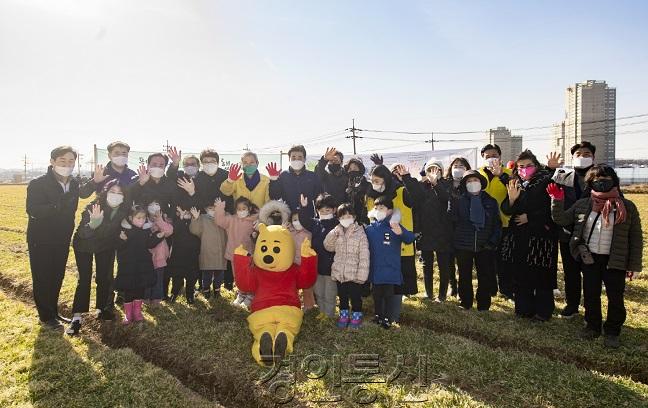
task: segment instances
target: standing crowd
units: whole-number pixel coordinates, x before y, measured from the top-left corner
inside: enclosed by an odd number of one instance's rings
[[[301,144],[288,150],[289,168],[283,171],[270,162],[262,175],[256,154],[248,151],[227,170],[221,167],[218,152],[207,148],[198,156],[184,156],[173,147],[164,153],[154,153],[135,171],[128,167],[129,144],[115,141],[108,146],[109,163],[96,166],[93,178],[83,185],[71,175],[78,155],[71,146],[52,149],[48,173],[28,183],[26,208],[29,218],[27,234],[35,303],[42,324],[53,329],[67,323],[67,334],[79,334],[84,313],[90,312],[91,280],[95,275],[98,318],[106,321],[115,319],[115,304],[122,305],[124,325],[143,320],[143,303],[153,308],[182,296],[192,305],[197,293],[207,299],[220,297],[223,290],[235,290],[234,250],[242,245],[251,254],[261,225],[284,225],[295,240],[295,263],[299,265],[301,243],[309,239],[317,255],[317,279],[312,287],[301,290],[302,309],[319,309],[318,319],[335,319],[337,327],[359,329],[363,324],[363,299],[373,298],[373,322],[387,329],[399,322],[403,297],[418,294],[417,253],[422,264],[425,295],[431,300],[442,303],[449,297],[458,297],[461,308],[488,311],[497,293],[513,302],[518,317],[544,323],[554,315],[559,252],[563,263],[566,307],[558,314],[565,319],[578,315],[582,294],[586,324],[581,336],[591,340],[603,334],[606,347],[619,347],[619,336],[626,317],[624,302],[625,280],[642,270],[642,229],[637,207],[623,196],[615,169],[595,162],[596,146],[584,141],[572,147],[573,169],[560,168],[560,156],[552,153],[544,164],[528,149],[511,162],[502,164],[500,147],[488,144],[480,150],[485,166],[473,170],[466,158],[456,157],[447,165],[430,159],[415,178],[403,164],[384,165],[382,157],[373,154],[370,169],[356,156],[345,161],[342,152],[329,147],[312,172],[306,168],[306,150]],[[71,242],[79,274],[70,320],[59,315],[57,306]],[[254,293],[237,289],[234,305],[249,309]],[[79,198],[95,197],[85,208],[75,231],[75,219]],[[603,284],[607,298],[607,316],[603,324],[601,298]]]

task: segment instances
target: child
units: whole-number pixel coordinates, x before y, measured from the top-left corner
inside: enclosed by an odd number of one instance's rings
[[[340,315],[337,324],[340,329],[349,326],[356,329],[360,327],[362,322],[362,289],[369,273],[369,246],[366,234],[362,226],[358,225],[355,212],[351,204],[346,203],[339,206],[337,210],[337,216],[340,224],[328,233],[324,241],[324,245],[327,250],[335,253],[331,274],[332,279],[337,283],[337,289],[339,300]],[[349,300],[351,304],[353,315],[349,315]]]
[[[175,303],[184,282],[185,286],[185,296],[188,304],[194,304],[194,293],[199,271],[199,267],[200,239],[189,231],[190,224],[192,217],[190,211],[184,210],[179,205],[176,209],[176,218],[174,222],[174,229],[173,240],[170,257],[168,263],[168,270],[172,280],[172,285],[170,302]]]
[[[165,238],[155,247],[150,250],[152,257],[156,275],[157,277],[155,286],[148,289],[145,294],[147,299],[154,305],[158,305],[162,299],[166,299],[168,295],[168,288],[169,276],[166,270],[167,262],[171,252]],[[162,214],[160,204],[154,200],[148,206],[148,213],[151,224],[151,229],[153,233],[161,232],[164,238],[170,237],[173,233],[173,225],[167,219],[165,214]]]
[[[401,244],[411,244],[416,236],[397,222],[392,222],[392,217],[394,206],[393,201],[385,196],[380,196],[374,202],[373,215],[374,221],[367,227],[366,232],[369,244],[370,256],[370,267],[369,278],[372,284],[375,313],[374,322],[386,329],[390,328],[391,322],[388,316],[390,300],[394,298],[395,287],[402,284],[403,279],[401,271]]]
[[[214,220],[215,216],[215,205],[218,201],[204,208],[205,213],[201,214],[194,206],[191,210],[192,220],[189,227],[191,233],[201,238],[201,244],[199,258],[199,265],[201,273],[201,290],[204,297],[209,300],[211,294],[211,287],[213,282],[213,293],[215,297],[220,297],[220,288],[223,282],[225,272],[227,265],[225,258],[226,236],[225,230],[217,225]]]
[[[139,206],[133,208],[129,217],[121,223],[123,228],[119,236],[117,255],[118,269],[115,281],[115,289],[124,292],[124,317],[123,324],[128,324],[134,321],[143,321],[142,310],[142,303],[146,289],[156,284],[156,275],[150,251],[164,240],[164,232],[153,233],[147,221],[147,210]]]
[[[255,224],[258,218],[258,209],[247,197],[240,197],[235,201],[236,215],[231,215],[225,211],[226,201],[216,201],[215,206],[215,224],[226,230],[227,236],[227,241],[225,253],[228,269],[232,268],[231,264],[233,257],[234,250],[241,245],[250,253],[253,253],[254,245],[251,239]],[[253,295],[239,291],[236,298],[233,303],[235,305],[249,308]]]
[[[315,202],[315,207],[318,213],[318,218],[310,218],[308,207],[308,200],[305,196],[301,195],[299,214],[299,221],[312,235],[312,246],[318,256],[318,276],[314,288],[315,299],[320,310],[319,319],[333,318],[335,314],[337,291],[336,283],[331,279],[331,268],[333,261],[334,254],[328,251],[324,246],[324,240],[326,236],[338,223],[335,214],[336,203],[334,198],[326,192],[318,196]]]
[[[295,255],[294,264],[301,265],[301,252],[300,248],[305,239],[312,240],[312,234],[302,226],[299,220],[299,214],[297,210],[291,213],[291,223],[287,226],[295,242]],[[315,300],[312,286],[302,290],[302,299],[304,312],[311,309],[315,306]]]
[[[460,306],[467,310],[472,307],[473,301],[472,273],[474,263],[477,273],[478,286],[476,296],[478,310],[484,311],[490,308],[495,270],[494,260],[502,229],[501,225],[500,210],[496,200],[483,190],[487,187],[487,179],[477,171],[471,170],[465,173],[460,185],[461,194],[456,205],[452,205],[454,225],[454,245],[459,273],[459,288]]]

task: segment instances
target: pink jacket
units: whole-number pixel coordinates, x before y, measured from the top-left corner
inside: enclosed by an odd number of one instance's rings
[[[301,230],[297,230],[289,223],[288,227],[293,237],[295,245],[295,254],[294,263],[300,266],[301,262],[301,247],[304,240],[307,239],[312,240],[312,234],[307,230],[305,228]]]
[[[231,261],[235,250],[238,246],[243,245],[250,255],[254,249],[254,244],[251,235],[254,230],[255,221],[259,218],[256,214],[243,218],[228,213],[224,210],[224,206],[216,206],[215,209],[214,222],[220,227],[227,231],[227,241],[225,253],[225,259]]]
[[[153,264],[155,269],[162,268],[167,266],[167,260],[170,255],[170,249],[165,239],[160,242],[157,246],[149,250],[151,252]],[[151,230],[156,233],[159,232],[163,232],[166,238],[173,234],[173,225],[162,217],[152,224]]]

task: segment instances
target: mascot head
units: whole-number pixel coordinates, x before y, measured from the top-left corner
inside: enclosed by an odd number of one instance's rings
[[[291,233],[285,227],[278,225],[265,226],[262,222],[259,226],[259,235],[256,242],[253,257],[254,264],[258,267],[262,269],[274,272],[284,272],[292,266],[295,254],[295,245]]]

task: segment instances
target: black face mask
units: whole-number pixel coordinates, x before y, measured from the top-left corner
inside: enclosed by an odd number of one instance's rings
[[[593,192],[594,191],[603,193],[608,192],[614,187],[614,181],[610,179],[601,179],[594,181],[591,183]]]
[[[333,164],[329,163],[328,166],[329,171],[332,173],[336,173],[340,171],[341,167],[341,165],[339,164]]]

